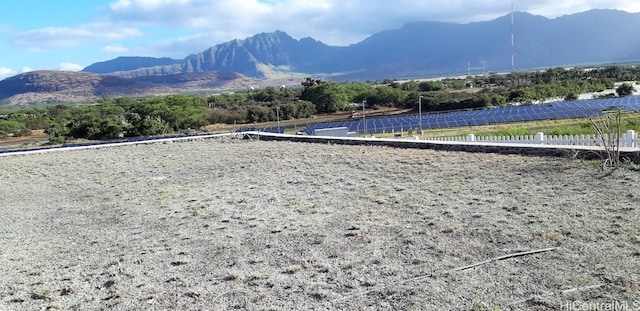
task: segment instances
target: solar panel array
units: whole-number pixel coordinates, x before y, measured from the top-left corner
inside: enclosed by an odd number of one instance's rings
[[[423,129],[432,129],[491,124],[526,121],[578,118],[602,115],[604,110],[616,108],[628,111],[640,111],[640,95],[618,98],[607,98],[556,102],[541,104],[499,107],[476,110],[470,110],[436,113],[423,113],[420,121],[420,115],[393,116],[370,118],[363,118],[340,121],[311,124],[303,131],[307,134],[312,135],[316,129],[338,127],[348,127],[350,131],[364,134],[366,128],[366,134],[403,131],[419,128],[421,123]],[[280,132],[281,128],[272,131]]]
[[[235,131],[236,132],[254,131],[258,131],[270,133],[280,133],[280,134],[284,133],[285,129],[284,125],[279,127],[270,127],[258,128],[254,127],[248,128],[240,128]]]

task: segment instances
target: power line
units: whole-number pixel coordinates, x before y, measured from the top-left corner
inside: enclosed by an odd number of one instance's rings
[[[511,61],[512,71],[515,71],[515,55],[514,26],[514,10],[515,6],[514,5],[514,1],[512,0],[511,3]]]

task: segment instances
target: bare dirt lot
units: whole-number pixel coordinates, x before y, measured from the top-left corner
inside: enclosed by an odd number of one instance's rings
[[[626,306],[630,311],[640,307],[640,172],[625,169],[606,176],[596,165],[577,160],[374,147],[252,141],[227,138],[192,142],[114,147],[0,158],[0,310],[231,310],[492,310],[571,310],[586,307]],[[467,269],[461,268],[505,255],[537,250],[541,252],[489,261]]]

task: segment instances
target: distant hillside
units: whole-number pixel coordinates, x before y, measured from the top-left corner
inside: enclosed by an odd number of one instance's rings
[[[235,89],[241,87],[248,87],[257,83],[254,79],[248,78],[240,74],[234,72],[216,71],[211,72],[190,73],[159,76],[144,76],[132,78],[130,80],[140,83],[146,83],[170,87],[177,91],[187,91]]]
[[[490,71],[511,71],[511,16],[505,16],[491,21],[465,24],[458,24],[431,22],[417,22],[408,24],[399,29],[380,32],[351,47],[353,63],[364,69],[361,79],[371,73],[370,79],[375,78],[412,77],[428,75],[472,73],[481,73],[485,70]],[[514,14],[515,26],[515,70],[564,66],[587,65],[640,60],[640,32],[632,30],[640,26],[640,13],[633,14],[614,10],[595,10],[551,19],[526,13]]]
[[[236,40],[213,47],[201,53],[189,56],[183,67],[183,72],[195,72],[213,70],[235,71],[251,77],[264,78],[265,74],[260,69],[260,64],[294,72],[309,73],[323,73],[341,71],[349,64],[345,54],[346,48],[329,46],[311,38],[304,38],[298,41],[280,30],[273,33],[264,33],[242,40]]]
[[[170,58],[137,57],[119,57],[109,61],[95,63],[83,69],[84,72],[102,74],[115,72],[137,70],[135,69],[150,67],[168,66],[180,64],[185,60],[178,60]]]
[[[218,89],[233,89],[253,85],[254,80],[232,72],[218,72],[183,74],[152,77],[141,77],[134,79],[128,79],[114,76],[80,72],[56,71],[34,71],[8,78],[0,81],[0,102],[6,105],[19,105],[49,102],[83,102],[94,101],[102,97],[145,96],[203,90]]]

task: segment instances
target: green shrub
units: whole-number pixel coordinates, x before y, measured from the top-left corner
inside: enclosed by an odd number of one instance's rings
[[[564,125],[556,127],[544,133],[547,135],[579,135],[594,134],[594,131],[590,124],[586,122],[582,122],[574,125]]]
[[[6,137],[12,134],[17,137],[20,136],[26,136],[31,134],[31,129],[27,128],[25,124],[21,122],[10,120],[0,120],[0,137]]]
[[[536,132],[528,129],[522,128],[514,128],[512,129],[504,129],[496,131],[488,132],[481,132],[476,134],[476,136],[527,136],[534,135],[537,133]]]

